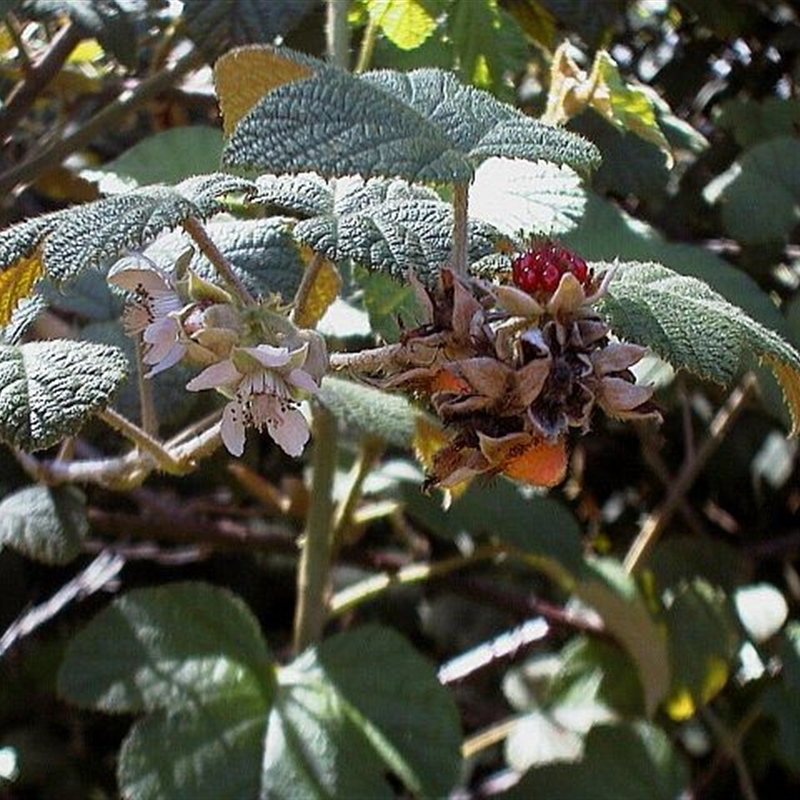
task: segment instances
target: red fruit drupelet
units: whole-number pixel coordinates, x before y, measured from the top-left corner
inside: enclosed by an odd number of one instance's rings
[[[517,287],[530,294],[544,293],[551,294],[556,290],[563,275],[570,271],[582,285],[586,286],[590,278],[590,271],[584,259],[552,241],[545,241],[520,254],[512,260],[512,280]]]

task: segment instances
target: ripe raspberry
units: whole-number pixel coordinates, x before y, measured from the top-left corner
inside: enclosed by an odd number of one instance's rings
[[[589,269],[584,259],[552,241],[546,240],[536,244],[530,249],[516,257],[512,262],[512,280],[517,287],[530,294],[544,293],[551,294],[556,290],[563,275],[570,271],[582,285],[586,286],[590,278]]]

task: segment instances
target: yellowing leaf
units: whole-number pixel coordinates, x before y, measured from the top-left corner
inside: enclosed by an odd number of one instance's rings
[[[791,416],[792,425],[789,436],[797,436],[800,432],[800,372],[793,366],[773,356],[764,356],[761,361],[772,371],[782,390],[785,401]]]
[[[41,253],[38,249],[29,257],[23,257],[10,267],[0,272],[0,327],[4,327],[9,324],[13,313],[19,302],[30,295],[34,285],[44,273],[44,268],[41,258]]]
[[[79,43],[73,50],[67,59],[67,63],[80,65],[81,64],[89,63],[100,60],[104,56],[104,51],[102,47],[96,39],[87,39]]]
[[[295,311],[294,320],[299,327],[314,328],[329,306],[337,297],[342,285],[341,278],[335,266],[331,261],[324,259],[316,274],[310,287]]]
[[[263,97],[275,88],[289,82],[309,77],[314,73],[309,66],[282,56],[273,48],[252,45],[234,49],[220,58],[214,66],[214,82],[223,118],[223,128],[226,136],[231,134],[239,120]]]
[[[624,81],[613,58],[604,50],[598,51],[589,74],[578,66],[568,53],[567,43],[560,46],[554,55],[551,67],[551,81],[546,110],[542,120],[552,124],[561,124],[578,115],[587,108],[591,108],[620,130],[629,131],[654,144],[665,153],[671,164],[672,158],[670,146],[659,125],[653,100],[645,87],[633,85]]]
[[[371,21],[380,27],[386,37],[401,50],[412,50],[420,46],[430,35],[436,27],[436,21],[417,0],[368,0],[367,5]]]
[[[712,700],[726,685],[729,675],[729,670],[725,661],[717,657],[709,657],[706,661],[706,673],[704,682],[696,699],[687,687],[680,687],[665,701],[664,706],[667,713],[673,720],[681,721],[691,718],[696,713],[698,706],[703,706]]]

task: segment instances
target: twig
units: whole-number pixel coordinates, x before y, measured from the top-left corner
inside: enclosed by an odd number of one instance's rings
[[[104,107],[73,134],[49,144],[20,164],[0,174],[0,195],[8,193],[16,186],[34,180],[38,175],[59,164],[68,156],[91,143],[96,137],[118,126],[121,119],[135,109],[172,86],[177,79],[203,63],[202,55],[194,48],[188,54],[156,74],[142,81],[136,89],[123,92],[117,100]]]
[[[342,371],[346,370],[354,372],[367,374],[377,372],[387,365],[403,349],[401,344],[392,344],[351,353],[332,353],[329,357],[329,365],[332,371]]]
[[[314,407],[313,426],[314,437],[312,463],[313,474],[309,508],[297,576],[298,598],[295,612],[293,646],[297,654],[320,639],[328,613],[329,574],[332,539],[332,516],[333,508],[332,489],[337,457],[337,421],[328,410],[318,405]]]
[[[23,80],[18,83],[10,93],[0,114],[0,140],[5,140],[30,108],[46,86],[58,73],[72,51],[84,36],[83,30],[73,22],[69,22],[59,30],[53,39],[48,50],[37,62],[28,65]]]
[[[118,575],[125,563],[124,557],[119,554],[103,551],[93,561],[76,576],[66,584],[47,601],[24,612],[7,628],[0,640],[0,657],[21,640],[52,619],[71,603],[84,598],[103,588]]]
[[[639,533],[632,544],[624,560],[624,566],[627,572],[634,573],[642,563],[671,519],[685,495],[714,452],[721,443],[744,407],[744,403],[757,383],[752,373],[748,373],[730,395],[724,405],[715,416],[711,423],[708,434],[698,449],[694,457],[685,461],[663,504],[644,521]]]
[[[375,20],[370,17],[363,35],[356,66],[354,70],[355,74],[361,74],[368,70],[371,61],[373,52],[379,29],[379,26]]]
[[[185,230],[198,246],[201,251],[209,260],[217,272],[235,293],[245,306],[254,306],[256,302],[226,258],[209,236],[205,228],[199,220],[194,217],[190,217],[181,224]]]
[[[452,267],[455,273],[461,275],[466,275],[468,267],[468,199],[469,185],[465,183],[455,183],[453,189],[453,234]]]

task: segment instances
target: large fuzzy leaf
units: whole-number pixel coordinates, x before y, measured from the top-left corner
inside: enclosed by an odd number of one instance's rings
[[[602,303],[602,309],[616,333],[627,339],[647,346],[678,368],[684,368],[702,377],[722,383],[730,382],[748,356],[753,356],[770,368],[783,389],[784,397],[792,417],[792,435],[800,431],[800,354],[774,331],[755,321],[739,308],[728,302],[702,281],[676,273],[662,265],[650,263],[617,265],[617,272]]]
[[[18,346],[0,346],[0,440],[28,451],[44,449],[77,432],[92,414],[106,406],[127,375],[128,363],[123,353],[116,348],[84,342],[54,340],[28,343]]]
[[[253,191],[253,183],[221,172],[189,178],[174,187],[148,186],[24,222],[0,233],[0,327],[7,325],[17,304],[30,293],[37,280],[45,274],[57,283],[74,278],[86,269],[107,266],[130,248],[142,248],[166,230],[174,228],[191,217],[206,218],[222,210],[221,197],[228,194]]]
[[[337,183],[332,213],[313,217],[297,224],[295,234],[298,239],[334,261],[349,259],[370,269],[383,271],[403,280],[412,269],[424,280],[433,279],[447,262],[452,251],[452,208],[430,190],[401,181],[351,179],[343,183]],[[471,220],[469,227],[470,260],[476,260],[491,252],[498,232],[486,223]]]
[[[583,170],[597,165],[600,156],[592,144],[572,133],[541,124],[482,91],[460,84],[451,74],[433,68],[404,73],[380,70],[358,77],[307,59],[299,72],[288,73],[285,82],[269,90],[238,122],[222,156],[226,164],[279,173],[315,170],[325,175],[399,176],[414,181],[464,183],[470,180],[475,166],[490,155],[565,163]],[[271,57],[277,70],[299,63],[292,51],[274,50]]]

